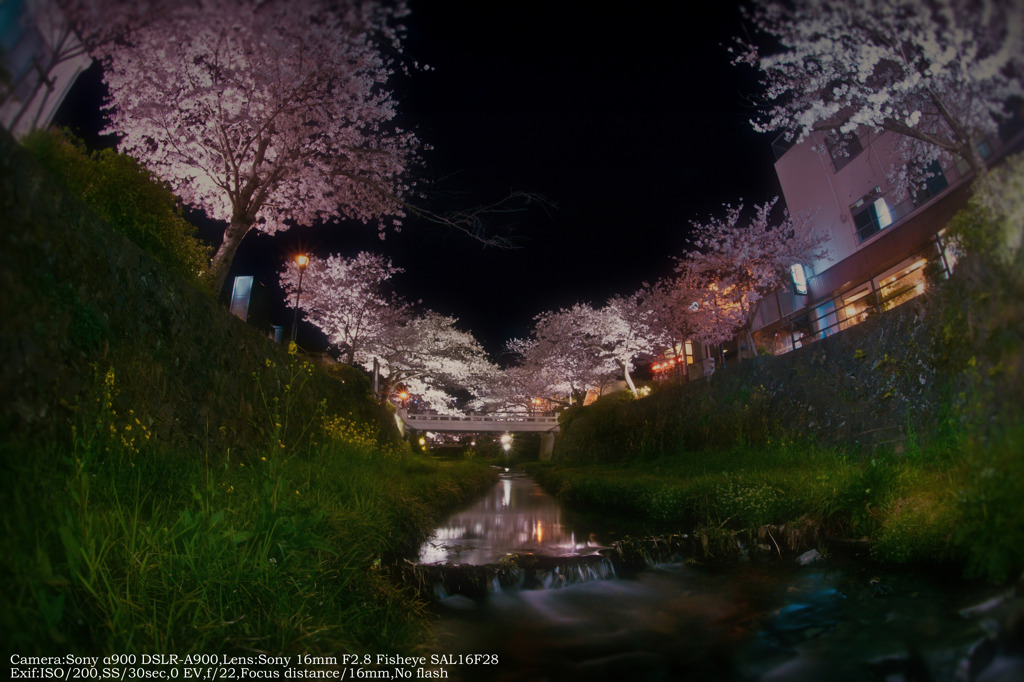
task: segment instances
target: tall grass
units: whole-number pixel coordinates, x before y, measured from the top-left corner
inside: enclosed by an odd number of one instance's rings
[[[491,484],[493,473],[469,462],[441,463],[412,454],[403,443],[379,444],[372,427],[351,418],[290,410],[287,394],[302,389],[300,373],[289,386],[264,390],[267,410],[253,418],[265,421],[266,445],[244,452],[184,452],[166,448],[149,437],[141,419],[114,411],[115,374],[108,370],[97,384],[94,398],[84,402],[69,436],[43,443],[9,440],[3,444],[3,536],[0,540],[0,577],[5,585],[0,623],[6,644],[21,653],[51,652],[409,651],[422,643],[426,632],[422,606],[411,593],[387,578],[380,566],[427,530],[439,512]]]

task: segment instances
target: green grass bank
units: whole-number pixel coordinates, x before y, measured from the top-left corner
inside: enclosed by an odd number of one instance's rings
[[[703,545],[706,560],[733,560],[741,557],[741,549],[766,556],[789,556],[815,547],[825,554],[854,547],[877,561],[917,565],[931,572],[941,567],[998,583],[1016,577],[1024,564],[1019,520],[1024,510],[1019,492],[1024,469],[1019,452],[1024,440],[1024,428],[1018,428],[984,447],[970,445],[954,456],[945,450],[915,449],[898,454],[882,451],[866,458],[804,441],[757,447],[744,445],[722,450],[678,452],[653,460],[585,464],[547,463],[530,465],[530,470],[546,488],[567,504],[587,509],[602,509],[646,521],[663,532],[695,534]]]
[[[430,638],[419,600],[387,577],[388,560],[415,543],[444,511],[492,484],[494,474],[480,463],[436,461],[413,453],[397,432],[392,414],[369,398],[369,382],[358,372],[344,368],[327,371],[272,343],[212,301],[190,278],[165,267],[94,214],[7,137],[0,135],[0,316],[2,320],[0,376],[0,507],[4,511],[0,541],[0,635],[6,648],[24,655],[59,655],[64,653],[409,652]]]

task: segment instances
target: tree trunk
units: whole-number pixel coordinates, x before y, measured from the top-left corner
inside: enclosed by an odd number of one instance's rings
[[[634,396],[637,394],[636,388],[628,370],[628,363],[624,362],[620,362],[621,366],[622,366],[624,378],[627,385]]]
[[[228,227],[225,231],[222,242],[213,257],[209,268],[205,274],[205,280],[210,284],[215,296],[219,297],[239,246],[244,237],[252,227],[254,220],[246,217],[233,217]]]

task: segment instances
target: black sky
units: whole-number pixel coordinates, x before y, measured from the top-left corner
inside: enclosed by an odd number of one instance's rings
[[[438,311],[454,315],[495,353],[508,337],[527,335],[534,314],[581,300],[599,304],[609,295],[628,292],[671,271],[671,257],[682,251],[689,221],[705,218],[727,202],[760,202],[779,194],[768,137],[753,133],[748,124],[756,81],[749,69],[730,66],[726,46],[743,28],[735,4],[703,3],[635,2],[616,6],[558,1],[411,0],[405,56],[432,68],[395,81],[402,116],[434,150],[426,153],[426,177],[444,180],[465,206],[488,202],[516,189],[544,196],[555,208],[536,207],[515,216],[518,250],[487,248],[453,231],[410,220],[400,233],[379,241],[374,227],[350,226],[290,230],[275,237],[246,237],[231,274],[260,274],[272,291],[281,261],[298,248],[352,255],[363,248],[385,253],[406,270],[397,283],[401,294]],[[95,125],[96,87],[85,78],[68,99],[58,121]],[[316,339],[310,328],[300,328],[300,338]],[[291,319],[282,301],[276,314]]]

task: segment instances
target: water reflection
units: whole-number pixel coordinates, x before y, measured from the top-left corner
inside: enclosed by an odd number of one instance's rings
[[[555,556],[591,553],[601,545],[595,536],[568,523],[559,504],[542,490],[537,483],[525,476],[505,473],[490,493],[469,508],[453,515],[420,547],[419,563],[460,563],[478,565],[498,561],[508,553],[530,552]]]

